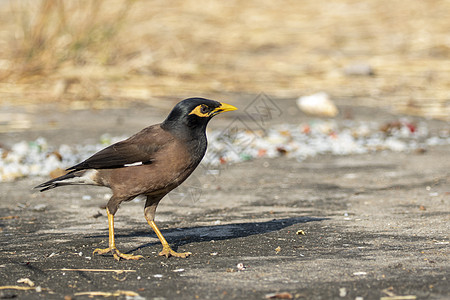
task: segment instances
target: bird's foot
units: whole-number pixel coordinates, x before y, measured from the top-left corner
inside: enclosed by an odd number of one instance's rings
[[[192,254],[191,252],[184,252],[180,253],[176,252],[169,247],[163,247],[163,249],[159,254],[159,256],[165,256],[168,258],[172,256],[176,257],[185,258]]]
[[[98,248],[93,251],[93,255],[97,253],[98,254],[102,255],[108,253],[108,252],[112,252],[114,259],[116,259],[118,261],[122,258],[128,260],[138,260],[144,257],[140,255],[127,254],[121,253],[117,248],[113,247],[109,247],[109,248],[102,249]]]

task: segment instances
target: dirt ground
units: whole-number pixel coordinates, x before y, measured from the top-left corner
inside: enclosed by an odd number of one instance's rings
[[[186,260],[158,258],[161,245],[144,220],[142,201],[123,204],[116,217],[117,244],[121,251],[143,255],[146,260],[117,262],[108,256],[92,256],[93,249],[108,245],[107,219],[104,211],[108,190],[91,187],[66,187],[43,193],[32,192],[32,187],[48,178],[31,177],[0,184],[0,298],[39,299],[81,299],[109,296],[123,299],[262,299],[269,297],[304,299],[449,299],[449,195],[450,145],[408,153],[383,152],[346,156],[321,155],[301,162],[289,158],[260,159],[223,167],[215,174],[202,167],[177,191],[161,202],[156,219],[173,248],[194,253]],[[0,145],[45,137],[50,145],[97,143],[100,135],[127,136],[146,126],[161,121],[178,98],[204,95],[236,105],[240,111],[214,119],[209,127],[225,128],[238,117],[249,127],[260,126],[247,118],[243,109],[262,91],[275,98],[280,111],[264,123],[264,128],[280,122],[297,123],[308,119],[295,108],[294,98],[322,91],[328,92],[342,110],[338,117],[383,123],[400,118],[390,112],[404,113],[443,120],[412,118],[427,124],[435,133],[443,128],[449,129],[450,103],[448,99],[450,61],[448,1],[369,1],[335,0],[324,3],[317,1],[209,1],[205,4],[194,1],[109,1],[0,1],[0,117]]]
[[[116,243],[123,252],[143,255],[145,260],[116,262],[111,256],[92,256],[94,248],[107,247],[108,235],[106,214],[101,207],[106,204],[107,189],[92,187],[65,187],[42,193],[33,192],[31,188],[47,178],[26,178],[13,182],[1,183],[0,206],[0,286],[29,286],[17,280],[29,278],[36,285],[28,290],[0,289],[0,298],[37,299],[88,299],[89,295],[99,298],[109,296],[122,299],[262,299],[273,296],[301,299],[401,299],[448,299],[450,291],[448,283],[450,274],[449,243],[450,145],[430,147],[425,151],[410,153],[383,152],[359,155],[343,156],[322,155],[300,162],[289,158],[260,159],[224,167],[217,173],[208,175],[202,167],[173,195],[163,200],[158,209],[156,220],[171,245],[181,251],[189,251],[194,254],[186,259],[158,257],[161,246],[156,236],[147,225],[143,216],[143,202],[138,200],[122,205],[116,216]],[[1,135],[2,144],[44,136],[54,145],[61,143],[89,143],[105,132],[128,135],[143,127],[161,120],[167,111],[139,105],[125,109],[56,112],[44,106],[34,114],[32,130]],[[392,120],[398,118],[382,108],[359,107],[340,101],[340,109],[355,118],[370,121]],[[307,117],[300,113],[290,98],[276,101],[284,115],[265,124],[304,121]],[[223,128],[237,115],[219,116],[211,122],[212,127]],[[448,127],[448,123],[423,119],[432,131]],[[250,101],[252,97],[243,97],[239,104]],[[39,125],[47,122],[55,125],[51,128]]]

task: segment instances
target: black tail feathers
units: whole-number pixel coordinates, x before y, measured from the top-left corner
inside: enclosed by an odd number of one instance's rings
[[[41,192],[63,185],[67,185],[71,183],[66,183],[62,181],[76,177],[77,177],[77,174],[74,173],[78,171],[72,171],[64,175],[53,179],[43,183],[39,185],[34,187],[34,189],[39,189],[40,193]]]

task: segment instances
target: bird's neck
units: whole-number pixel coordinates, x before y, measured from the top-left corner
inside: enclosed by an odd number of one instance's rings
[[[189,148],[189,152],[194,153],[201,153],[202,158],[207,148],[206,125],[202,126],[203,125],[193,127],[182,125],[179,123],[173,123],[171,124],[166,121],[160,125],[162,129],[171,133],[175,137],[179,140],[184,142],[187,146]]]

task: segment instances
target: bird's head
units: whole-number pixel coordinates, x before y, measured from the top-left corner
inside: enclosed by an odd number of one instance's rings
[[[172,110],[166,119],[163,123],[163,128],[170,129],[185,127],[193,128],[201,130],[204,130],[210,119],[216,115],[223,112],[237,110],[237,108],[228,104],[202,98],[189,98],[178,103]]]

